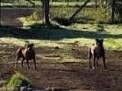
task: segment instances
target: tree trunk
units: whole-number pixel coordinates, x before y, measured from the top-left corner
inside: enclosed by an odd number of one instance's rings
[[[73,21],[76,15],[88,4],[89,1],[90,3],[90,0],[87,0],[75,13],[70,17],[70,21]]]
[[[50,9],[49,4],[50,0],[42,0],[42,4],[43,12],[44,19],[44,23],[48,25],[49,23],[50,25],[49,16],[49,7]]]
[[[96,10],[98,6],[98,1],[96,0],[95,1],[95,6]]]
[[[116,1],[114,0],[112,0],[112,5],[111,18],[113,24],[115,20],[115,9]]]

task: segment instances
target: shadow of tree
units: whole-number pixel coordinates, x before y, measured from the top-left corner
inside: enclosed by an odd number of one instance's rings
[[[18,38],[31,39],[38,39],[53,40],[60,40],[66,38],[82,38],[93,39],[99,36],[100,35],[104,37],[105,38],[116,38],[114,39],[122,38],[122,34],[112,34],[102,33],[98,35],[98,32],[90,31],[74,30],[63,28],[61,28],[57,26],[47,26],[43,24],[36,24],[32,25],[30,29],[23,29],[14,27],[6,26],[0,26],[0,37],[14,37]]]

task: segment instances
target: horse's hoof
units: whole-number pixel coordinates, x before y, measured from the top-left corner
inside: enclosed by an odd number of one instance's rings
[[[104,69],[107,69],[107,67],[104,67]]]
[[[95,68],[96,67],[92,67],[93,71]]]

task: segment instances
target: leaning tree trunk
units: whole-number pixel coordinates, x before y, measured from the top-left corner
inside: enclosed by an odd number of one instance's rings
[[[76,15],[90,2],[90,0],[87,0],[75,13],[71,16],[69,20],[72,21],[73,21]]]
[[[50,25],[49,16],[49,7],[50,9],[49,4],[50,0],[41,0],[42,3],[43,13],[44,18],[43,16],[44,19],[44,23],[48,25],[49,23]]]

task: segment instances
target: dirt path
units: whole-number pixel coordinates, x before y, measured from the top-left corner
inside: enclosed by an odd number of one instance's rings
[[[79,47],[79,49],[77,50],[71,50],[71,48],[69,47],[56,49],[52,48],[44,47],[38,48],[36,49],[37,55],[37,59],[38,63],[37,64],[38,69],[36,72],[33,68],[33,65],[31,65],[31,69],[26,69],[26,65],[25,63],[25,68],[21,68],[20,64],[16,70],[11,63],[15,61],[15,56],[14,54],[17,47],[4,45],[3,47],[3,44],[0,48],[0,58],[1,62],[0,67],[0,73],[5,72],[3,71],[17,70],[21,72],[26,76],[27,76],[32,84],[37,87],[42,88],[59,88],[61,89],[57,91],[88,91],[86,90],[95,91],[122,91],[122,85],[121,87],[122,81],[122,52],[116,51],[106,51],[107,67],[109,68],[106,70],[104,70],[102,66],[102,62],[100,61],[100,67],[94,70],[88,68],[87,53],[87,48],[85,47]]]

